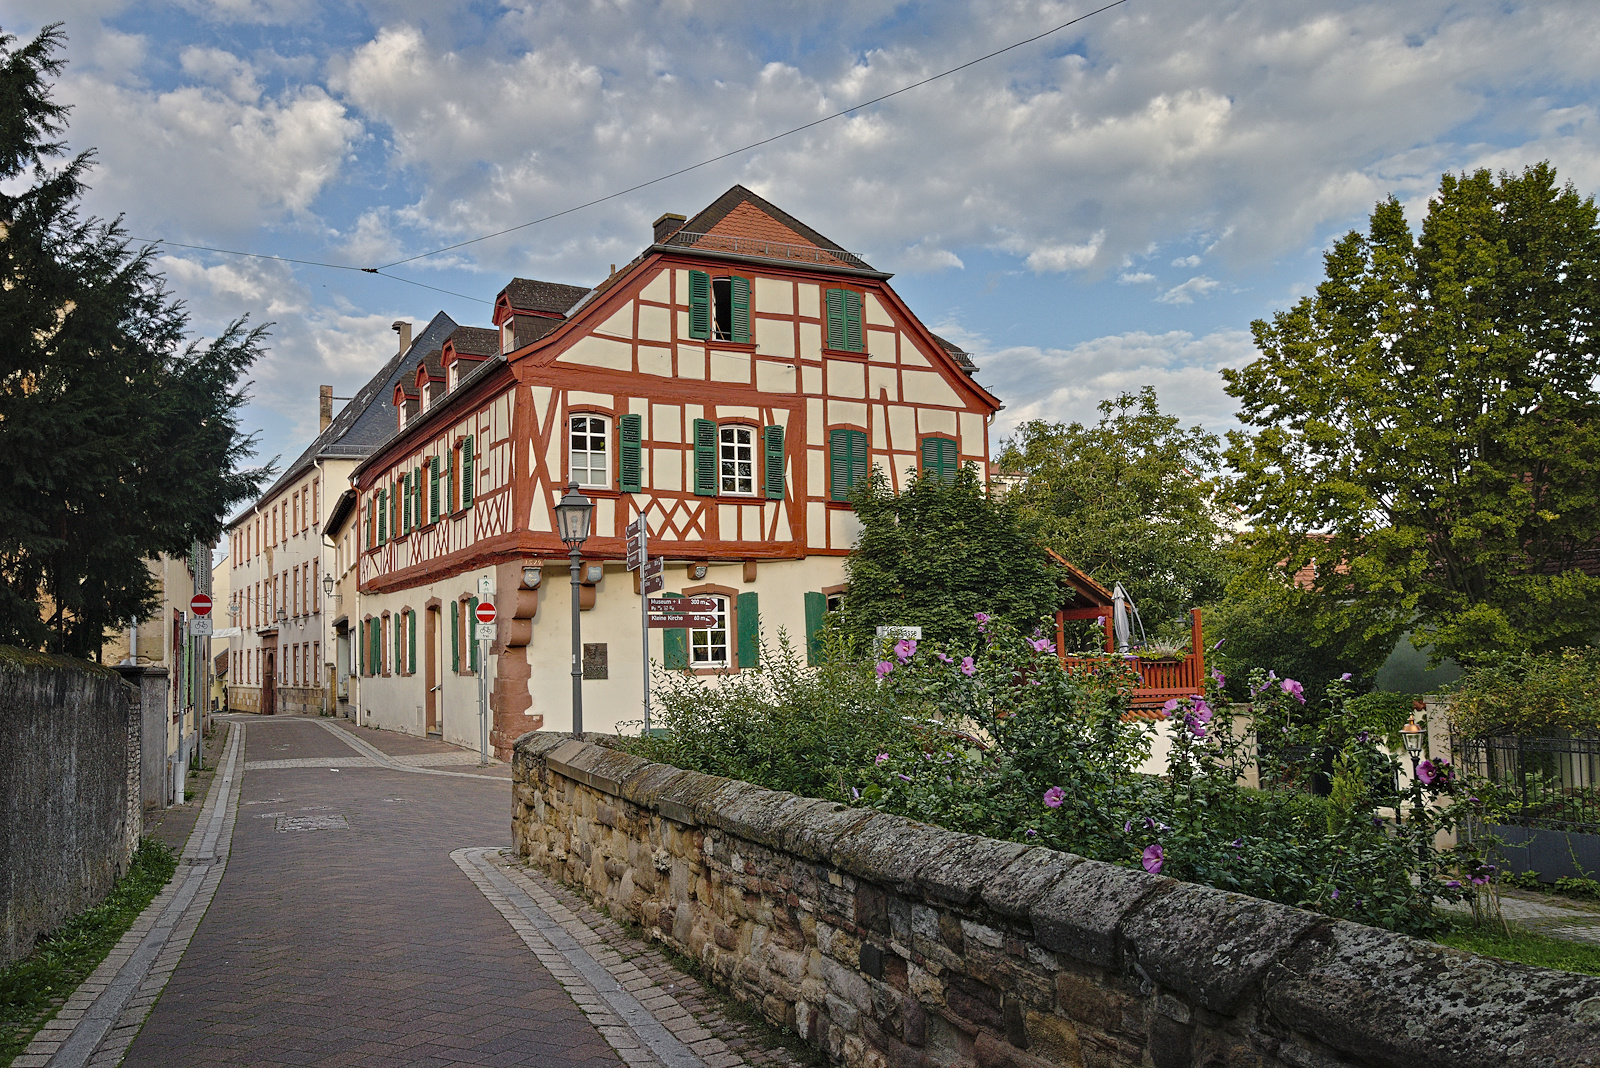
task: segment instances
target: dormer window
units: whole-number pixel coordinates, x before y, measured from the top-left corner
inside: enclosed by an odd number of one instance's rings
[[[501,325],[501,354],[508,354],[515,348],[514,325],[514,317],[509,315]]]
[[[448,372],[448,388],[453,391],[459,384],[460,376],[459,367],[459,363],[453,362],[449,365]]]

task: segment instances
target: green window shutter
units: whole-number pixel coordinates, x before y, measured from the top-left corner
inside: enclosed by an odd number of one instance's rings
[[[746,343],[750,341],[750,281],[742,277],[732,275],[729,279],[732,308],[732,341]]]
[[[442,515],[447,515],[454,512],[455,508],[454,483],[454,470],[455,466],[454,449],[447,449],[444,462],[441,487]]]
[[[450,607],[451,649],[451,671],[460,672],[460,652],[459,648],[460,636],[459,601],[452,601]]]
[[[765,495],[768,499],[782,500],[785,495],[784,460],[784,427],[773,425],[764,427],[763,432],[763,464]]]
[[[404,647],[404,637],[403,616],[396,615],[392,617],[391,625],[393,644],[392,674],[402,674],[404,663],[403,651]]]
[[[388,520],[387,491],[380,489],[378,493],[378,544],[382,545],[388,540],[387,529]]]
[[[470,507],[473,502],[474,494],[475,461],[474,452],[474,437],[470,435],[463,439],[462,448],[462,470],[461,474],[462,492],[462,508]]]
[[[694,494],[701,496],[717,496],[717,425],[713,420],[695,419],[694,424]]]
[[[635,414],[623,415],[618,421],[619,457],[618,481],[619,489],[624,492],[639,492],[642,487],[642,416]]]
[[[423,474],[421,468],[414,468],[412,473],[413,519],[413,530],[424,526],[423,495]]]
[[[737,631],[737,665],[740,670],[753,669],[760,665],[760,637],[759,596],[756,591],[738,594],[736,601]]]
[[[413,519],[411,474],[408,472],[403,474],[401,484],[403,499],[402,505],[403,511],[400,533],[405,534],[410,532],[413,528]]]
[[[478,598],[473,597],[468,600],[466,612],[466,632],[467,630],[469,668],[472,673],[477,673],[479,669],[479,644],[475,635],[476,612],[479,602]]]
[[[865,432],[857,430],[847,430],[849,445],[849,480],[848,489],[852,490],[858,485],[866,480],[868,469],[867,436]]]
[[[436,455],[429,459],[427,466],[429,473],[429,522],[436,522],[439,517],[440,495],[440,478],[439,459]]]
[[[686,628],[669,628],[662,631],[663,664],[668,669],[685,669],[689,668],[688,633]],[[670,598],[680,598],[683,594],[668,592],[664,592],[660,596]]]
[[[705,271],[689,271],[689,336],[693,339],[709,339],[711,331],[710,296],[710,277]]]
[[[861,318],[862,306],[862,295],[853,291],[843,290],[845,326],[845,343],[842,347],[847,351],[859,353],[863,351]]]
[[[368,626],[367,621],[362,620],[358,622],[358,645],[357,654],[358,660],[357,675],[366,675],[367,655],[366,651],[367,631]]]
[[[809,665],[816,666],[822,663],[822,630],[826,613],[826,596],[820,592],[806,592],[804,596],[807,660]]]
[[[953,482],[959,470],[957,444],[953,439],[942,437],[928,437],[923,440],[922,449],[922,466],[924,475],[931,475],[946,483]]]
[[[417,619],[415,611],[407,613],[408,648],[407,653],[407,667],[408,673],[415,674],[416,670],[416,623]]]
[[[844,429],[836,429],[829,432],[829,499],[836,501],[849,500],[849,431]]]
[[[845,291],[840,289],[827,289],[825,296],[827,327],[827,348],[837,350],[844,350],[846,346],[845,313]]]

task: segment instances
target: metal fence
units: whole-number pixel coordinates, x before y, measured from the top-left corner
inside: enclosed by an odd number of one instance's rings
[[[1546,737],[1498,737],[1455,740],[1454,748],[1463,771],[1483,776],[1493,787],[1493,796],[1486,799],[1494,805],[1497,823],[1600,835],[1600,735]]]

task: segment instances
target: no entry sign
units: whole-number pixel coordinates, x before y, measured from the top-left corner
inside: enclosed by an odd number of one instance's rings
[[[199,617],[209,616],[212,611],[213,605],[212,598],[206,593],[197,593],[191,599],[189,607],[192,614]]]
[[[494,623],[497,617],[497,611],[492,602],[484,601],[477,606],[475,614],[478,622],[482,624],[490,624]]]

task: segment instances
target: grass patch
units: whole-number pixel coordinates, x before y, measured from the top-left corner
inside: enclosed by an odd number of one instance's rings
[[[71,918],[37,941],[34,952],[0,972],[0,1066],[9,1065],[84,979],[88,977],[170,879],[177,867],[177,854],[156,839],[145,839],[134,854],[129,870],[114,886],[102,903]]]
[[[1438,940],[1443,944],[1482,955],[1550,969],[1600,976],[1600,946],[1560,939],[1513,926],[1509,938],[1503,929],[1476,927],[1467,922],[1439,936]]]

